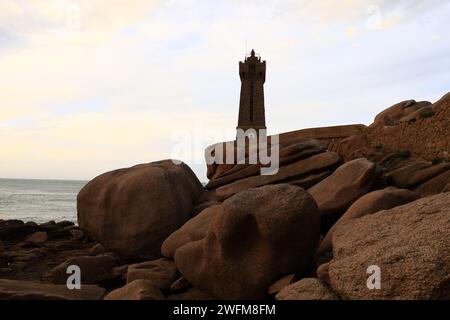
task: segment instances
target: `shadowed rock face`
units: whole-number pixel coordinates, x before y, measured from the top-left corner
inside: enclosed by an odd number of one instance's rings
[[[221,206],[221,213],[215,216],[204,239],[186,244],[175,251],[175,263],[182,275],[195,287],[208,293],[217,298],[242,299],[256,299],[265,297],[269,286],[279,277],[296,271],[302,272],[309,266],[319,238],[320,218],[315,202],[309,194],[299,187],[282,184],[245,190],[225,201]]]
[[[420,198],[418,194],[412,191],[404,189],[398,189],[394,187],[390,187],[382,190],[377,190],[369,193],[363,196],[353,203],[345,213],[333,226],[328,232],[320,244],[318,251],[319,254],[323,254],[330,250],[331,250],[331,239],[335,229],[338,225],[345,221],[362,217],[379,211],[388,209],[414,201]]]
[[[203,191],[203,187],[189,167],[182,163],[176,166],[170,159],[152,163],[139,165],[129,168],[112,171],[101,175],[89,182],[79,193],[77,202],[78,220],[80,227],[108,250],[124,256],[144,258],[151,258],[160,256],[160,247],[165,238],[189,219],[194,202]]]
[[[416,187],[420,184],[450,169],[450,163],[442,163],[433,166],[431,162],[419,159],[411,161],[411,163],[392,171],[385,176],[392,181],[396,186],[403,188],[412,188]]]
[[[342,298],[350,299],[450,299],[450,192],[420,199],[402,206],[380,212],[357,219],[347,221],[337,226],[332,238],[333,252],[333,259],[329,265],[329,277],[331,286]],[[376,265],[380,267],[381,273],[381,290],[369,290],[366,285],[369,274],[365,273],[370,265]]]
[[[56,223],[52,222],[40,224],[29,222],[25,223],[17,220],[13,221],[9,220],[5,221],[0,220],[0,278],[15,280],[46,281],[51,281],[49,272],[56,266],[73,257],[87,255],[90,249],[96,243],[85,237],[80,229],[72,223],[65,221]]]
[[[203,239],[206,235],[209,229],[210,224],[212,219],[223,210],[223,206],[215,205],[207,208],[197,215],[185,223],[181,228],[177,230],[173,233],[163,242],[161,250],[163,255],[168,258],[173,259],[175,254],[176,250],[186,244],[191,242]]]
[[[446,171],[446,172],[442,173],[435,177],[427,181],[418,187],[414,189],[417,192],[423,196],[427,196],[437,194],[443,192],[450,191],[450,170]]]

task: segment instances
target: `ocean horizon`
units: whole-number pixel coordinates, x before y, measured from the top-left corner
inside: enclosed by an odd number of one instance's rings
[[[77,223],[76,198],[78,193],[81,189],[88,181],[80,180],[64,180],[42,179],[18,179],[0,178],[0,219],[7,220],[15,219],[26,221],[33,221],[37,223],[42,223],[53,220],[57,222],[65,220]]]

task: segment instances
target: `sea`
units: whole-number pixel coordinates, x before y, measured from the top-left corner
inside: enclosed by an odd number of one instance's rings
[[[39,223],[47,222],[52,220],[57,222],[65,220],[75,222],[77,221],[76,204],[76,198],[78,193],[88,181],[56,180],[40,180],[18,179],[0,179],[0,219],[6,220],[11,219],[16,219],[26,221],[33,221]]]

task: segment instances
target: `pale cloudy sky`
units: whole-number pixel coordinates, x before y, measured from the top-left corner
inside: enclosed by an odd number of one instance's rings
[[[206,179],[202,148],[215,141],[232,138],[237,120],[240,84],[237,63],[252,47],[267,61],[266,94],[266,123],[272,133],[294,130],[309,127],[356,123],[370,124],[374,116],[383,109],[401,100],[410,99],[435,101],[450,90],[450,0],[295,0],[277,1],[111,0],[0,0],[0,177],[20,178],[89,179],[108,170],[176,156],[191,165],[202,181]]]

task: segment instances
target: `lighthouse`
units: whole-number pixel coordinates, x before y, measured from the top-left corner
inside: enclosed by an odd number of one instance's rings
[[[249,129],[253,129],[257,131],[260,129],[266,129],[265,118],[264,95],[264,91],[263,86],[265,82],[266,65],[266,61],[261,61],[261,57],[255,54],[255,51],[252,49],[251,53],[245,57],[244,61],[239,63],[239,73],[241,81],[241,86],[239,112],[238,124],[237,129],[241,129],[245,131]]]

